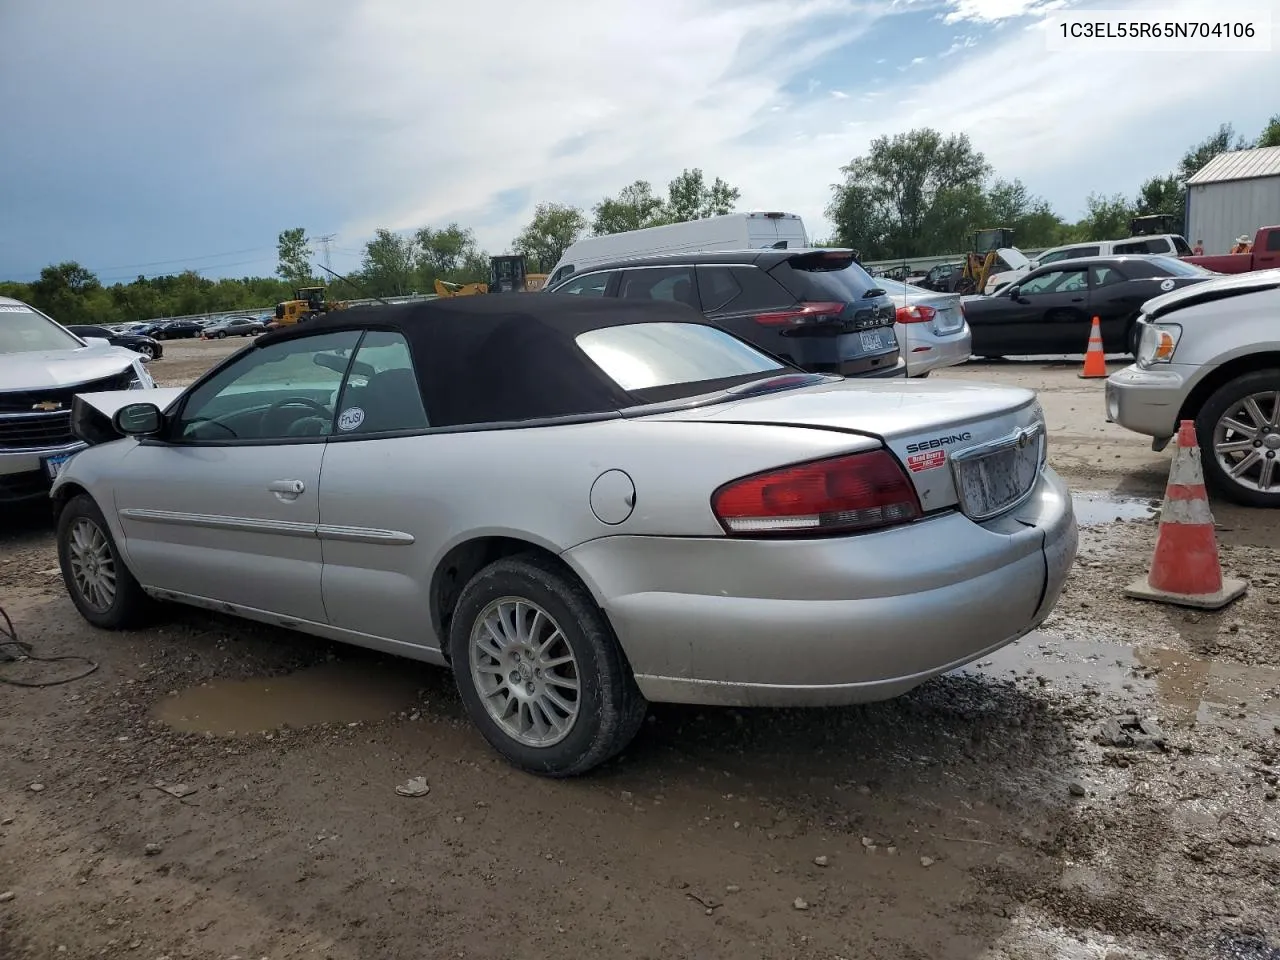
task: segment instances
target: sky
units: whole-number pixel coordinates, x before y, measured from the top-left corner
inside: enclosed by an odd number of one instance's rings
[[[1125,52],[1047,48],[1042,17],[1056,9],[1153,10],[1165,18],[1201,19],[1264,10],[1280,26],[1280,0],[1077,0],[574,0],[442,2],[435,0],[130,0],[0,0],[0,118],[0,279],[33,280],[47,263],[76,259],[107,283],[191,268],[210,276],[269,275],[280,230],[303,225],[313,237],[330,234],[333,268],[353,269],[375,228],[468,225],[489,253],[505,252],[539,200],[589,206],[638,178],[663,186],[686,166],[722,177],[742,190],[739,207],[800,213],[815,240],[831,233],[823,212],[842,166],[865,151],[873,138],[924,126],[967,135],[1002,177],[1020,179],[1068,220],[1080,217],[1089,192],[1133,194],[1145,177],[1170,172],[1186,149],[1228,122],[1252,137],[1279,108],[1280,60],[1276,52]]]

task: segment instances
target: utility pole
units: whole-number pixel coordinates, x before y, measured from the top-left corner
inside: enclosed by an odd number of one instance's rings
[[[317,238],[317,242],[322,245],[324,263],[327,270],[331,271],[330,245],[332,241],[336,239],[336,234],[328,234]]]

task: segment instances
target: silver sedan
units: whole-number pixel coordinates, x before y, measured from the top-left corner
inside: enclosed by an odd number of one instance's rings
[[[925,377],[935,369],[964,363],[971,358],[972,335],[966,319],[961,294],[939,293],[887,278],[877,278],[877,285],[886,290],[896,307],[895,329],[909,377]]]
[[[90,446],[62,468],[55,489],[60,564],[70,596],[87,621],[106,629],[126,626],[153,600],[176,601],[451,667],[468,713],[493,747],[523,769],[557,777],[581,773],[617,754],[637,732],[649,701],[737,705],[832,705],[890,698],[1019,638],[1042,622],[1054,607],[1077,546],[1069,491],[1046,463],[1044,416],[1031,391],[981,386],[847,380],[788,368],[678,304],[513,294],[352,309],[261,337],[183,391],[155,391],[153,404],[123,392],[80,397],[74,422]]]

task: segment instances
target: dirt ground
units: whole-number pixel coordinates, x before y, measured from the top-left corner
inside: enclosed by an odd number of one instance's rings
[[[1280,958],[1280,667],[1275,608],[1280,602],[1280,518],[1215,503],[1224,567],[1252,584],[1246,598],[1220,614],[1187,613],[1123,599],[1124,584],[1144,573],[1155,537],[1149,502],[1162,496],[1169,456],[1102,420],[1102,381],[1077,379],[1075,362],[972,364],[944,376],[1034,386],[1049,416],[1051,460],[1078,493],[1082,549],[1059,609],[1044,629],[986,661],[883,705],[823,711],[733,711],[655,706],[634,746],[596,774],[571,782],[549,782],[512,771],[469,728],[446,672],[200,612],[173,610],[155,628],[110,636],[85,626],[64,594],[47,519],[0,516],[0,603],[39,656],[86,656],[98,665],[92,675],[55,687],[0,686],[0,958],[52,957],[390,960],[445,957],[878,958],[934,960],[993,958]],[[172,343],[152,371],[162,385],[182,384],[239,344]],[[79,661],[0,663],[8,679],[71,677]],[[431,785],[426,797],[402,798],[394,787],[420,775]]]

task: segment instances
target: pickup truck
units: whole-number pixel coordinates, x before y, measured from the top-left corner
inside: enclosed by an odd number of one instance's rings
[[[1258,229],[1251,253],[1210,256],[1185,256],[1180,258],[1209,270],[1224,274],[1236,274],[1280,267],[1280,226],[1271,226]]]

